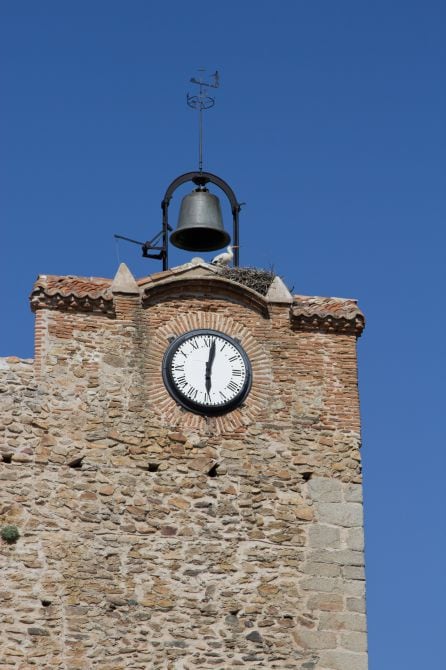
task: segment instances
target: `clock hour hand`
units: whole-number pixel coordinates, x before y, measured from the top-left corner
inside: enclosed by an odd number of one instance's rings
[[[212,367],[215,356],[215,340],[213,340],[209,351],[209,355],[208,360],[206,364],[205,379],[206,390],[209,395],[211,388],[211,377]]]

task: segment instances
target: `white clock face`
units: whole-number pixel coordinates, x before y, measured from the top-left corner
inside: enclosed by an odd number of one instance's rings
[[[228,411],[241,403],[248,393],[251,382],[251,369],[248,357],[239,343],[225,334],[208,330],[197,330],[183,335],[172,342],[166,353],[163,366],[164,380],[169,391],[174,398],[187,408],[204,414]]]

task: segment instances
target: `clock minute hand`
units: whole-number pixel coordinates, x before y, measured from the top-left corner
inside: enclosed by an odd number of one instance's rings
[[[210,348],[208,360],[206,364],[205,381],[206,379],[206,390],[208,395],[211,389],[211,377],[212,367],[215,356],[215,341],[213,341]]]

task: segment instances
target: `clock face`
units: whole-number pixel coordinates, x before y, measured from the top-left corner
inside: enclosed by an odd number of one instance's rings
[[[163,379],[169,392],[177,402],[187,409],[205,415],[213,415],[229,411],[241,404],[250,390],[252,373],[249,359],[239,342],[223,333],[212,330],[194,330],[179,337],[172,341],[165,354],[163,364]]]

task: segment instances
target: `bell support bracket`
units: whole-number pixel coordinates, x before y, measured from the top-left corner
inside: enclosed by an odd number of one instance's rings
[[[203,187],[208,183],[212,183],[219,187],[226,195],[230,203],[233,217],[233,230],[232,245],[235,247],[234,252],[234,266],[238,268],[239,262],[239,213],[241,208],[232,189],[226,182],[216,175],[206,172],[198,171],[200,172],[188,172],[176,178],[168,187],[161,204],[163,214],[162,229],[162,246],[160,256],[163,262],[163,271],[168,270],[168,233],[171,229],[168,220],[168,209],[173,193],[178,187],[187,182],[191,181],[199,187]]]

